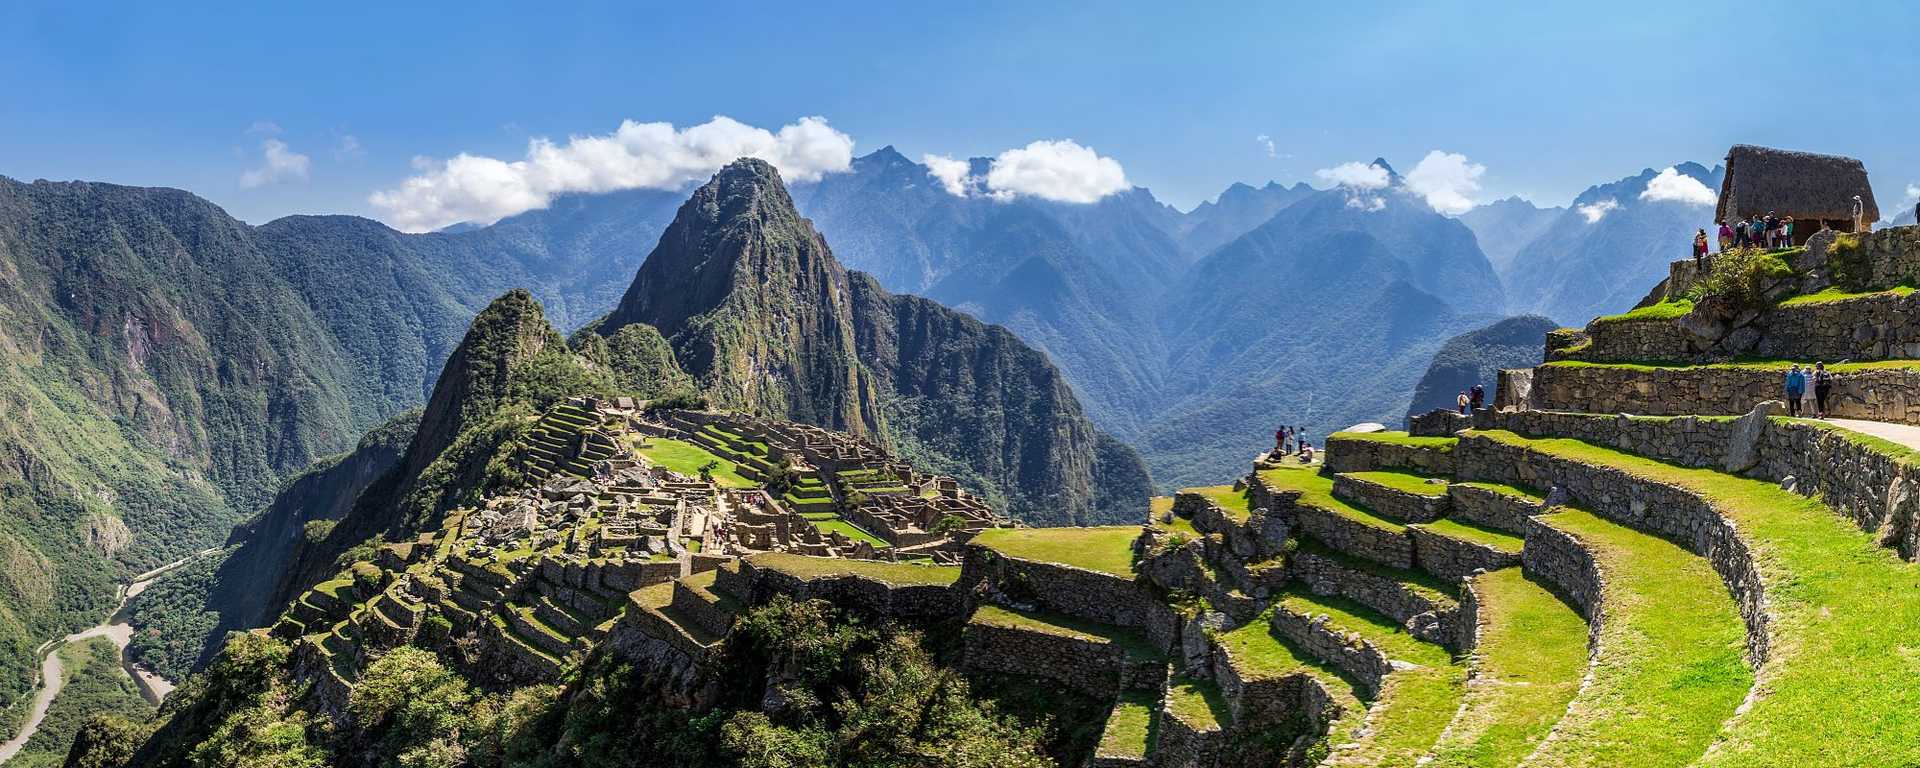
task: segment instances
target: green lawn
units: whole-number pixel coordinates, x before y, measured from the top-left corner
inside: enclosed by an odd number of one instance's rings
[[[1298,504],[1323,510],[1372,527],[1398,533],[1406,530],[1405,524],[1378,515],[1334,497],[1332,491],[1333,479],[1310,468],[1285,467],[1259,471],[1258,478],[1276,491],[1291,490],[1300,492]]]
[[[1434,750],[1431,768],[1489,768],[1520,765],[1565,713],[1585,674],[1588,658],[1588,627],[1577,612],[1544,586],[1528,578],[1519,568],[1509,568],[1473,576],[1470,587],[1478,597],[1479,617],[1483,627],[1472,663],[1476,675],[1458,714]]]
[[[1457,438],[1448,436],[1410,436],[1406,431],[1383,431],[1379,432],[1335,432],[1328,436],[1328,443],[1337,440],[1351,440],[1384,443],[1413,447],[1438,449],[1444,452],[1450,452],[1457,443]]]
[[[1164,658],[1165,654],[1153,646],[1136,630],[1099,623],[1059,614],[1019,611],[989,604],[979,606],[969,621],[990,626],[1020,629],[1063,637],[1111,643],[1136,658],[1151,660]]]
[[[1250,517],[1250,506],[1247,491],[1235,491],[1231,485],[1215,486],[1183,489],[1182,492],[1200,495],[1223,509],[1230,520],[1243,523]]]
[[[1491,547],[1500,551],[1512,554],[1520,554],[1525,541],[1522,537],[1469,521],[1443,518],[1429,523],[1419,524],[1419,526],[1433,533],[1451,538]]]
[[[1695,764],[1705,766],[1883,766],[1920,764],[1920,707],[1920,653],[1914,649],[1920,634],[1920,566],[1903,561],[1820,501],[1785,492],[1772,483],[1672,465],[1570,440],[1526,440],[1510,433],[1483,433],[1494,439],[1513,442],[1550,455],[1614,467],[1635,475],[1683,486],[1712,497],[1721,513],[1735,522],[1760,566],[1770,615],[1770,655],[1761,671],[1765,691],[1732,720],[1713,752]],[[1709,681],[1714,670],[1697,669],[1684,680],[1694,688]]]
[[[1073,566],[1129,579],[1133,578],[1133,542],[1141,534],[1138,525],[1070,528],[996,528],[983,531],[970,541],[1012,558]]]
[[[942,586],[954,584],[960,576],[960,567],[893,562],[816,557],[785,553],[763,553],[750,556],[747,560],[755,566],[783,572],[804,579],[826,578],[848,575],[863,576],[897,586],[930,585]]]
[[[815,519],[808,517],[807,522],[823,533],[836,532],[856,541],[864,541],[878,548],[883,548],[891,546],[888,542],[842,519],[835,517],[824,519]]]
[[[1134,691],[1122,695],[1109,714],[1097,751],[1098,756],[1114,758],[1145,758],[1153,740],[1156,712],[1160,703],[1155,693]]]
[[[1326,765],[1339,766],[1413,766],[1434,745],[1460,706],[1466,688],[1466,668],[1453,660],[1447,649],[1415,638],[1396,622],[1351,600],[1290,590],[1281,595],[1277,606],[1290,612],[1309,616],[1326,615],[1332,628],[1358,636],[1393,660],[1408,664],[1388,675],[1372,705],[1366,732],[1357,742],[1337,753]]]
[[[1409,473],[1389,471],[1360,471],[1343,473],[1347,477],[1415,495],[1435,497],[1443,497],[1447,495],[1447,481],[1443,478],[1436,482],[1431,478]]]
[[[1776,307],[1788,307],[1829,303],[1864,298],[1887,297],[1905,297],[1913,294],[1916,289],[1911,286],[1898,286],[1894,288],[1880,291],[1848,292],[1836,287],[1831,287],[1818,292],[1792,297],[1779,302]]]
[[[761,485],[746,478],[738,473],[738,465],[733,461],[720,457],[701,447],[687,442],[666,438],[653,437],[648,439],[649,446],[638,450],[639,454],[651,461],[681,474],[698,477],[701,467],[711,462],[718,462],[718,466],[711,472],[714,482],[724,487],[743,488],[755,488]]]
[[[1619,314],[1596,317],[1591,323],[1598,324],[1641,321],[1670,321],[1684,316],[1692,310],[1694,302],[1684,299],[1665,301]]]
[[[1166,704],[1167,711],[1198,731],[1205,731],[1231,724],[1231,714],[1217,686],[1210,680],[1191,678],[1181,675],[1177,675],[1169,681]]]

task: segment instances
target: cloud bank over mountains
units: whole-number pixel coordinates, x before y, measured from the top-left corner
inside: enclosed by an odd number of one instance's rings
[[[510,215],[546,207],[556,195],[577,192],[603,192],[639,188],[672,189],[703,179],[735,159],[751,156],[772,163],[789,182],[818,180],[824,174],[848,169],[855,144],[850,136],[831,127],[824,117],[804,117],[773,132],[718,115],[705,123],[677,130],[671,123],[624,121],[612,134],[569,137],[563,145],[546,138],[531,139],[524,159],[509,161],[463,153],[443,161],[419,156],[413,161],[417,173],[393,189],[374,192],[369,199],[390,225],[407,232],[429,231],[460,222],[491,223]]]
[[[944,155],[925,154],[921,160],[929,169],[929,173],[947,192],[956,196],[981,196],[1002,200],[1025,196],[1056,202],[1088,204],[1126,190],[1131,186],[1120,163],[1072,140],[1037,140],[1023,147],[1006,150],[990,160],[985,176],[973,173],[969,162]]]

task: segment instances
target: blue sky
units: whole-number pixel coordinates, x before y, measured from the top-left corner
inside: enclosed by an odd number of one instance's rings
[[[1039,140],[1071,140],[1123,165],[1126,179],[1185,209],[1236,181],[1316,181],[1315,170],[1382,155],[1404,171],[1433,149],[1462,154],[1484,168],[1474,199],[1519,195],[1560,205],[1589,185],[1690,159],[1713,165],[1735,141],[1848,154],[1865,159],[1884,209],[1892,210],[1920,177],[1920,5],[1863,1],[1810,14],[1784,3],[1667,3],[1638,4],[1336,3],[699,3],[524,6],[326,3],[295,11],[272,4],[7,3],[0,10],[0,173],[17,178],[81,179],[189,188],[254,223],[291,213],[353,213],[390,218],[368,198],[416,175],[415,156],[524,158],[530,138],[610,134],[625,120],[695,125],[720,114],[770,131],[816,115],[853,141],[856,155],[893,143],[910,157],[992,155]],[[271,143],[285,163],[263,174]]]

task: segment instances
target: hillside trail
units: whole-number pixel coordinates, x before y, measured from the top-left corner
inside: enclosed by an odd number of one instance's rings
[[[41,645],[42,662],[39,673],[39,684],[26,719],[17,735],[0,746],[0,764],[5,764],[18,754],[37,732],[53,702],[66,684],[64,666],[57,651],[70,644],[96,637],[106,637],[115,644],[121,655],[122,666],[136,682],[144,698],[157,706],[175,687],[174,683],[133,663],[125,654],[133,632],[125,614],[131,599],[141,593],[158,577],[197,558],[218,551],[218,547],[205,549],[138,575],[128,584],[119,589],[119,601],[114,611],[100,624]]]
[[[1875,421],[1851,419],[1828,418],[1824,422],[1864,434],[1887,440],[1920,451],[1920,426]]]

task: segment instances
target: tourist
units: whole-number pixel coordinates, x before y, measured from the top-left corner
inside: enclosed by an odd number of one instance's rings
[[[1707,235],[1704,229],[1698,229],[1695,236],[1693,246],[1693,259],[1696,267],[1698,267],[1709,252],[1709,243]]]
[[[1723,220],[1718,223],[1718,236],[1719,250],[1723,253],[1729,250],[1733,246],[1734,240],[1734,230]]]
[[[1766,226],[1763,217],[1756,213],[1752,217],[1749,223],[1750,239],[1754,247],[1759,248],[1766,246]]]
[[[1806,382],[1805,376],[1798,364],[1793,364],[1785,376],[1784,391],[1787,402],[1790,417],[1799,415],[1800,409],[1800,402],[1805,392]]]
[[[1824,363],[1817,362],[1814,368],[1813,379],[1813,389],[1816,397],[1817,411],[1816,417],[1822,419],[1828,418],[1828,401],[1831,390],[1831,376],[1824,367]]]
[[[1782,248],[1790,248],[1794,247],[1794,238],[1793,234],[1794,224],[1793,216],[1789,215],[1782,218],[1781,230]]]
[[[1781,220],[1774,211],[1770,211],[1765,220],[1765,224],[1768,237],[1768,248],[1774,249],[1779,247]]]
[[[1469,391],[1470,409],[1474,411],[1480,410],[1484,404],[1484,387],[1476,382]]]
[[[1314,460],[1314,451],[1311,444],[1303,442],[1301,447],[1300,456],[1300,463],[1305,464],[1312,464]]]
[[[1287,427],[1283,425],[1276,430],[1275,435],[1275,452],[1284,455],[1286,452],[1288,441],[1288,432]]]
[[[1735,233],[1735,244],[1736,248],[1744,248],[1749,245],[1750,237],[1748,230],[1748,222],[1744,219],[1737,219],[1734,227]]]
[[[1467,415],[1470,404],[1470,399],[1467,391],[1461,391],[1457,397],[1458,412],[1462,415]]]

